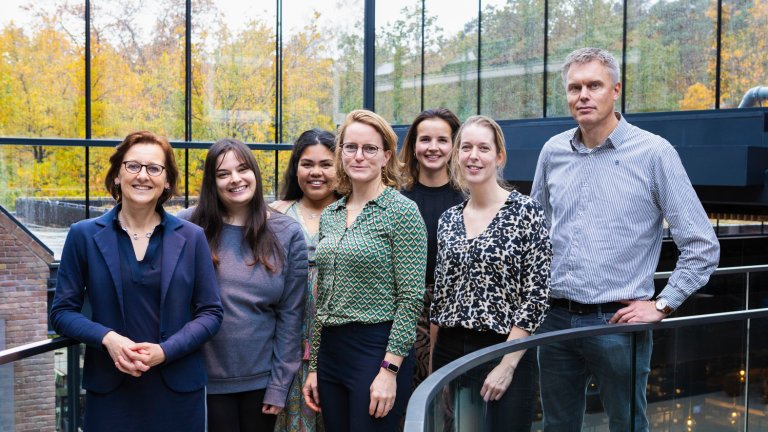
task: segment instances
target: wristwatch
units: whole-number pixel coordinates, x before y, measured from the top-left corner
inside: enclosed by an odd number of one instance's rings
[[[396,365],[389,362],[385,360],[384,359],[381,363],[381,368],[385,369],[390,372],[396,375],[399,371],[399,366]]]
[[[674,312],[674,309],[668,304],[667,300],[662,297],[659,297],[654,300],[654,303],[656,310],[666,315],[669,315]]]

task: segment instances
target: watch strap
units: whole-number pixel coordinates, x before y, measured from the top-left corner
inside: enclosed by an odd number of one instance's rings
[[[396,375],[399,371],[399,366],[396,365],[389,362],[385,360],[384,359],[381,363],[381,368],[385,369],[390,372]]]

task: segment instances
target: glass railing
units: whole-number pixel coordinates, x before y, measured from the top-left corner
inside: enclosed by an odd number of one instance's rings
[[[549,386],[547,407],[574,402],[560,379],[571,378],[580,371],[550,369],[529,371],[535,384],[534,396],[510,402],[485,402],[481,396],[481,388],[486,376],[505,354],[526,350],[533,354],[553,353],[545,348],[557,344],[584,345],[595,341],[597,336],[623,335],[630,341],[624,357],[615,361],[635,375],[643,373],[644,362],[640,360],[641,339],[651,333],[653,345],[646,389],[636,389],[635,379],[615,379],[610,384],[614,393],[605,392],[606,405],[630,413],[626,423],[610,425],[600,390],[600,383],[592,376],[588,376],[584,389],[585,398],[581,423],[582,431],[643,430],[642,419],[647,419],[649,430],[697,432],[720,431],[768,431],[768,337],[767,285],[758,276],[768,275],[768,265],[717,269],[711,283],[731,286],[733,297],[740,297],[739,301],[723,301],[722,296],[711,296],[706,289],[692,302],[704,304],[710,310],[719,297],[720,311],[703,315],[681,316],[650,324],[604,325],[539,334],[513,342],[506,342],[473,352],[434,372],[415,390],[409,402],[405,424],[405,432],[440,431],[542,431],[545,412],[542,406],[539,382]],[[629,395],[644,391],[648,407],[639,406],[629,402]],[[658,272],[655,279],[669,278],[670,272]]]
[[[81,428],[81,423],[84,392],[80,385],[80,373],[82,366],[82,359],[80,345],[72,339],[59,337],[0,351],[0,431],[37,430],[77,431]]]

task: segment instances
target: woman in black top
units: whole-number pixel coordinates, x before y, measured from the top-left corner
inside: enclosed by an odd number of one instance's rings
[[[462,193],[450,183],[449,166],[452,144],[460,125],[459,119],[448,108],[426,109],[415,118],[409,129],[399,155],[405,166],[405,185],[401,193],[416,203],[427,227],[428,245],[426,283],[423,311],[418,323],[415,347],[416,359],[416,368],[414,374],[414,388],[427,377],[431,370],[430,364],[432,342],[435,338],[430,336],[429,311],[433,292],[435,264],[437,252],[437,226],[440,215],[449,208],[462,202],[463,198]]]

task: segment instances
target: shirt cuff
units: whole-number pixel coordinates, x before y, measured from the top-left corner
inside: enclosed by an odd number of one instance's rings
[[[263,404],[271,405],[283,408],[285,405],[286,398],[289,390],[274,386],[268,386],[265,392],[265,395],[263,400]]]
[[[657,297],[661,297],[667,300],[668,304],[673,310],[677,310],[684,302],[687,298],[687,294],[681,290],[671,285],[667,285],[661,292]]]

